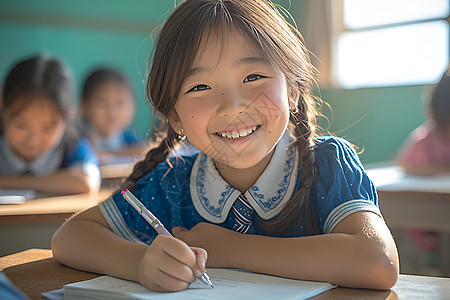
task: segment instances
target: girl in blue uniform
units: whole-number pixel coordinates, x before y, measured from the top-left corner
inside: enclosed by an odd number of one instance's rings
[[[153,212],[176,237],[157,236],[155,230],[117,193],[103,203],[76,216],[65,223],[53,238],[53,253],[59,261],[73,267],[137,281],[155,291],[175,291],[184,289],[202,273],[205,266],[235,268],[290,278],[331,282],[341,286],[380,289],[388,289],[396,282],[399,267],[396,246],[378,208],[376,191],[351,146],[340,138],[316,136],[316,103],[310,92],[314,73],[298,32],[288,24],[272,3],[264,1],[240,0],[186,0],[177,7],[161,29],[148,80],[147,92],[156,110],[167,118],[166,138],[139,163],[124,184]],[[172,149],[187,139],[199,152],[174,157]]]
[[[139,159],[143,157],[145,147],[144,143],[140,142],[133,132],[129,127],[135,115],[135,101],[131,85],[123,74],[114,69],[106,68],[93,70],[86,79],[83,88],[82,97],[80,101],[80,109],[83,123],[82,128],[83,133],[91,142],[102,164],[114,163],[115,162],[132,160],[134,156],[139,156]]]
[[[98,190],[100,181],[98,165],[98,160],[89,142],[85,139],[78,138],[70,123],[74,91],[72,74],[68,66],[58,59],[42,56],[35,56],[19,63],[11,69],[5,80],[1,110],[0,141],[0,188],[25,189],[33,189],[37,191],[63,194],[74,193],[86,193]]]

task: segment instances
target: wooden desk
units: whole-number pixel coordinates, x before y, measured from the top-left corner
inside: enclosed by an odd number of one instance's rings
[[[52,258],[52,253],[50,250],[33,249],[17,253],[0,258],[0,268],[9,278],[14,284],[32,299],[46,299],[41,296],[42,291],[43,292],[62,288],[65,284],[95,278],[98,274],[79,271],[62,265]],[[400,275],[399,279],[395,286],[389,291],[383,291],[343,288],[336,288],[313,298],[318,300],[329,299],[429,299],[448,299],[450,294],[450,278],[444,278],[404,275]]]
[[[101,176],[103,180],[108,179],[126,178],[130,175],[134,167],[134,162],[132,163],[123,163],[119,164],[103,165],[100,166],[100,170]]]
[[[415,229],[439,233],[440,239],[441,275],[450,277],[450,174],[423,177],[406,174],[400,167],[392,165],[367,169],[367,173],[374,183],[378,191],[379,205],[384,218],[389,227],[394,231],[398,229],[402,230]],[[405,266],[407,260],[402,258],[403,249],[409,245],[398,244],[400,256],[401,269],[407,269]]]
[[[51,237],[58,227],[68,218],[75,213],[95,205],[110,196],[113,191],[109,189],[103,189],[97,194],[83,194],[49,197],[33,199],[23,204],[5,205],[0,205],[0,255],[12,253],[33,247],[50,248]]]

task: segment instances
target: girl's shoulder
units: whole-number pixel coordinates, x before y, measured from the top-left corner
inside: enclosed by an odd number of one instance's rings
[[[65,143],[64,165],[66,167],[79,162],[88,163],[99,166],[99,161],[97,156],[91,144],[87,138],[83,137],[79,137],[69,142]]]
[[[128,129],[124,131],[123,131],[122,135],[124,140],[127,145],[131,145],[140,143],[141,141],[137,136],[133,130],[129,129]]]
[[[349,155],[353,156],[357,155],[355,151],[355,146],[350,143],[346,140],[342,138],[334,136],[323,136],[315,139],[316,143],[315,149],[316,155],[333,155],[331,154],[340,155]]]
[[[324,136],[316,139],[315,153],[316,159],[319,169],[324,169],[335,170],[338,168],[349,167],[359,169],[363,169],[362,164],[358,155],[355,150],[356,146],[353,145],[346,140],[342,138],[333,136]]]
[[[148,184],[150,182],[161,182],[166,181],[166,182],[175,180],[180,181],[184,179],[188,179],[195,161],[199,153],[194,154],[181,156],[179,155],[175,156],[171,156],[167,159],[157,164],[154,169],[149,172],[138,180],[137,184],[142,183]]]

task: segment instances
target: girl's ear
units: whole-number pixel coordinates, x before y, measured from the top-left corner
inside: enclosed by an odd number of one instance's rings
[[[289,105],[290,109],[294,109],[298,106],[298,102],[300,97],[300,91],[295,89],[291,89],[289,99]]]
[[[180,119],[175,109],[173,109],[168,115],[168,119],[171,126],[175,132],[176,132],[180,131],[183,127]]]

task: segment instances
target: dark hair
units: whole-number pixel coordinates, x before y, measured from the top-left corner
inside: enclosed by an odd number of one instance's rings
[[[35,97],[27,97],[20,103],[16,100],[20,97],[25,96],[44,96],[54,104],[63,119],[67,121],[70,109],[73,104],[74,98],[74,83],[72,71],[66,63],[58,59],[42,55],[38,55],[22,61],[15,65],[8,74],[4,82],[3,93],[2,118],[6,116],[12,117],[24,109]],[[69,121],[67,127],[65,139],[69,143],[69,147],[73,144],[76,134]],[[0,124],[0,133],[3,134],[3,120]]]
[[[16,105],[17,98],[21,96],[36,95],[40,95],[45,96],[53,101],[61,114],[65,119],[74,100],[74,85],[72,73],[69,67],[62,61],[56,58],[39,55],[22,61],[13,67],[8,74],[4,82],[3,95],[3,111],[7,111],[11,106]],[[26,106],[25,102],[22,108]]]
[[[127,88],[132,92],[132,88],[128,80],[124,74],[118,70],[110,68],[100,68],[91,72],[86,79],[83,87],[82,96],[82,101],[88,101],[89,99],[99,86],[108,83],[115,83],[123,86]]]
[[[318,114],[317,105],[311,92],[315,71],[310,62],[308,52],[304,46],[299,32],[286,21],[275,5],[268,1],[258,0],[185,0],[176,8],[162,27],[154,53],[153,60],[147,83],[147,95],[157,112],[167,117],[174,108],[183,82],[193,62],[202,39],[212,32],[221,33],[230,28],[238,30],[256,45],[273,65],[285,75],[288,88],[299,92],[298,110],[291,114],[290,127],[296,137],[296,142],[299,150],[302,187],[288,202],[276,218],[266,221],[260,218],[259,222],[265,231],[281,234],[303,225],[308,235],[317,234],[319,229],[310,197],[310,191],[317,173],[314,154],[314,137],[316,137],[316,118]],[[166,136],[159,146],[151,150],[143,161],[136,164],[133,172],[125,183],[126,187],[133,189],[137,179],[152,170],[156,164],[167,158],[170,147],[178,143],[176,132],[166,123]]]
[[[433,90],[430,101],[430,107],[432,111],[434,116],[434,120],[438,128],[442,129],[449,125],[450,125],[450,77],[448,73],[444,73],[441,79]]]

